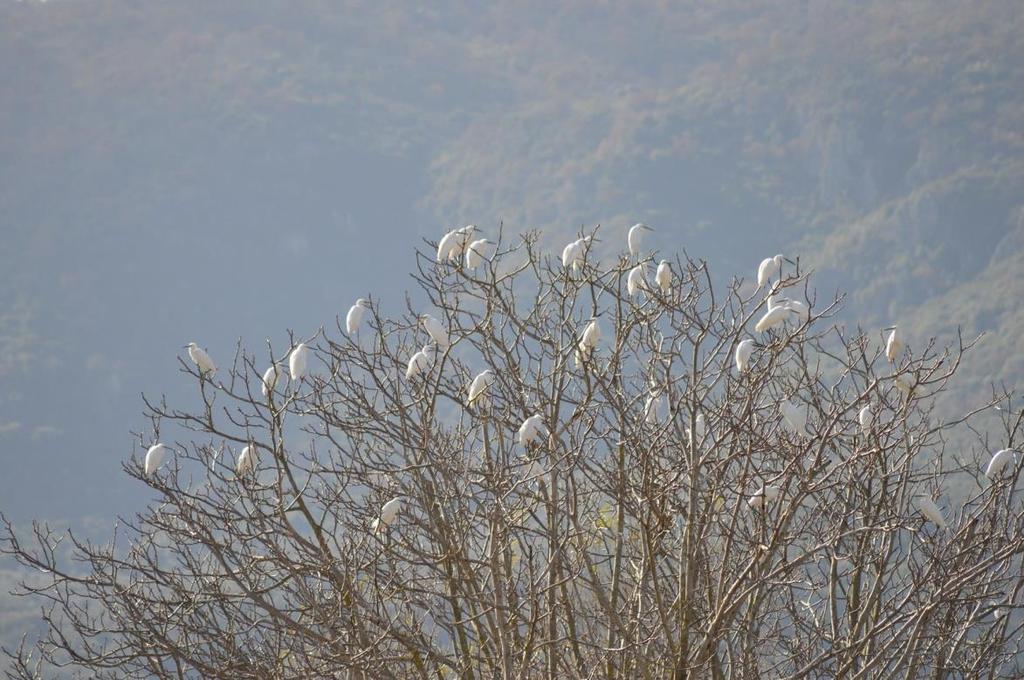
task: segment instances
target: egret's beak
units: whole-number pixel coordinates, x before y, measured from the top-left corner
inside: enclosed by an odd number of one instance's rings
[[[654,231],[654,229],[646,225],[645,224],[643,228],[648,231]]]

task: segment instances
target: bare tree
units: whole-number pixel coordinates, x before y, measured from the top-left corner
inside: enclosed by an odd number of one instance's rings
[[[24,592],[42,600],[48,631],[36,644],[9,651],[13,677],[35,677],[65,666],[95,677],[366,678],[1021,677],[1022,518],[1016,462],[986,479],[987,451],[946,451],[973,412],[944,420],[934,405],[970,346],[913,346],[890,362],[882,333],[848,332],[833,321],[841,299],[819,305],[799,264],[785,265],[776,282],[754,293],[738,279],[716,292],[706,263],[678,258],[666,291],[641,268],[634,296],[626,292],[635,257],[601,264],[581,234],[578,269],[541,254],[534,234],[497,243],[479,268],[443,263],[421,253],[416,281],[423,301],[391,320],[372,302],[356,334],[322,331],[308,339],[310,370],[300,381],[284,376],[292,346],[253,353],[239,346],[230,368],[203,374],[185,358],[181,368],[196,382],[197,405],[190,410],[147,400],[148,430],[137,435],[141,452],[160,439],[170,451],[162,467],[147,475],[141,454],[124,464],[127,473],[159,494],[159,501],[118,526],[110,545],[94,545],[36,524],[33,535],[19,535],[7,522],[2,551],[46,576],[45,588],[26,584]],[[1022,416],[998,393],[984,408],[1000,404],[1008,449],[1018,440]],[[57,558],[59,540],[73,543],[71,564]],[[440,321],[432,340],[424,331],[423,311]]]

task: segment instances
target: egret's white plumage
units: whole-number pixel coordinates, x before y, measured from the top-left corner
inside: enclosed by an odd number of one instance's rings
[[[191,359],[197,366],[202,375],[211,374],[216,371],[216,366],[205,350],[198,346],[196,342],[192,342],[187,345],[189,355]]]
[[[947,525],[940,509],[934,501],[929,497],[925,495],[921,495],[917,497],[917,508],[922,516],[927,520],[935,524],[941,529],[947,529]]]
[[[750,358],[754,349],[754,341],[751,339],[745,339],[738,344],[734,356],[737,372],[742,373],[746,371],[748,367]]]
[[[779,305],[764,314],[755,326],[755,331],[759,332],[763,332],[769,329],[777,326],[783,324],[792,313],[789,308],[783,305]]]
[[[475,269],[484,261],[486,248],[489,243],[488,239],[480,239],[472,242],[466,247],[465,263],[467,268],[471,269]]]
[[[485,391],[490,387],[494,380],[494,374],[492,370],[487,369],[475,376],[468,389],[468,393],[467,406],[471,406],[484,395]]]
[[[767,311],[772,311],[777,308],[784,305],[788,302],[788,298],[776,294],[772,294],[767,297],[766,301]]]
[[[791,313],[791,314],[799,319],[801,323],[805,322],[809,319],[810,313],[809,306],[805,303],[799,300],[786,300],[784,305]]]
[[[993,455],[986,469],[985,474],[990,480],[999,475],[1002,470],[1009,464],[1013,462],[1015,457],[1015,451],[1011,449],[1002,449]]]
[[[420,316],[420,320],[424,328],[428,334],[440,348],[445,349],[449,347],[450,341],[448,333],[444,328],[441,322],[428,313],[425,313]]]
[[[437,259],[438,263],[449,261],[452,257],[452,252],[457,246],[462,237],[459,230],[451,230],[444,235],[438,244]]]
[[[425,345],[421,350],[413,354],[408,363],[405,375],[407,379],[411,379],[416,376],[428,370],[433,363],[435,357],[436,349],[435,345]]]
[[[779,411],[790,430],[796,434],[803,437],[807,437],[806,426],[807,416],[806,411],[789,400],[780,402]]]
[[[865,405],[858,413],[858,420],[861,430],[864,435],[869,435],[874,419],[874,415],[869,405]]]
[[[778,498],[780,491],[777,486],[763,486],[755,492],[747,502],[750,507],[756,509],[760,509],[764,507],[766,503],[770,503],[774,501]]]
[[[673,276],[670,264],[667,260],[661,260],[656,271],[655,280],[661,291],[665,295],[670,294]]]
[[[348,335],[354,335],[358,330],[360,325],[368,303],[365,299],[359,298],[353,306],[349,310],[346,317],[346,330]]]
[[[760,264],[758,268],[757,279],[757,288],[759,289],[769,282],[769,280],[780,273],[783,259],[783,255],[779,254],[774,257],[765,258]]]
[[[596,318],[593,318],[586,327],[580,337],[575,354],[576,362],[576,366],[581,366],[584,362],[590,358],[601,337],[601,331]]]
[[[379,517],[375,518],[370,529],[376,533],[380,533],[387,529],[394,523],[397,518],[402,505],[401,498],[397,497],[390,500],[383,505],[380,511]]]
[[[254,469],[257,463],[257,452],[255,446],[251,445],[247,445],[242,449],[237,458],[235,469],[237,475],[242,475],[249,471]]]
[[[886,344],[886,356],[890,362],[895,362],[899,357],[904,347],[904,344],[898,333],[898,329],[893,327],[888,337]]]
[[[291,352],[289,356],[289,370],[292,381],[301,381],[307,374],[308,355],[309,351],[307,347],[304,343],[299,343]]]
[[[149,447],[146,454],[144,462],[144,470],[146,475],[153,475],[163,462],[167,449],[167,447],[161,443],[157,443]]]
[[[536,414],[525,419],[518,431],[518,442],[525,447],[538,442],[542,437],[547,435],[547,431],[543,423],[543,418],[540,414]]]
[[[630,296],[635,296],[639,291],[648,291],[648,285],[645,276],[643,265],[637,265],[630,270],[627,276],[627,291]]]
[[[627,236],[627,243],[629,251],[632,256],[637,256],[640,251],[645,232],[654,230],[641,222],[631,227]]]
[[[570,267],[576,272],[582,266],[584,259],[584,239],[578,239],[566,245],[562,252],[562,261],[563,267],[567,269]]]
[[[263,373],[261,383],[261,390],[264,397],[268,397],[270,393],[274,391],[278,381],[284,373],[283,369],[280,365],[276,363],[272,365]]]

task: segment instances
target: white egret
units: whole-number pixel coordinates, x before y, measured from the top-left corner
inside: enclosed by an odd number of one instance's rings
[[[767,297],[766,301],[767,311],[772,311],[777,308],[784,305],[789,302],[788,298],[776,294],[772,294]]]
[[[424,328],[428,334],[440,348],[445,349],[449,347],[450,343],[449,335],[440,322],[430,314],[425,313],[420,315],[420,320]]]
[[[490,242],[486,239],[480,239],[472,242],[466,247],[465,262],[467,269],[476,269],[484,260],[486,247]]]
[[[916,501],[917,508],[922,516],[927,520],[935,524],[941,529],[946,530],[947,525],[940,509],[934,501],[928,495],[918,495]]]
[[[276,363],[272,365],[263,373],[261,383],[261,390],[264,397],[267,397],[275,388],[278,381],[284,373],[283,369],[280,365]]]
[[[574,271],[578,271],[584,260],[584,243],[583,239],[578,239],[566,245],[562,252],[562,261],[563,267],[567,269],[571,266]]]
[[[457,261],[462,255],[467,245],[471,240],[475,225],[467,225],[467,226],[447,232],[438,244],[437,261],[442,262]]]
[[[149,447],[146,454],[144,462],[144,470],[146,475],[153,475],[163,462],[167,449],[167,447],[161,443],[157,443]]]
[[[671,287],[673,276],[671,267],[669,262],[664,259],[660,261],[656,271],[655,280],[661,291],[665,295],[669,295],[671,291]]]
[[[663,401],[663,396],[659,394],[650,394],[646,400],[644,408],[644,418],[646,423],[650,424],[654,424],[658,422],[660,418],[660,413]]]
[[[187,348],[189,356],[199,369],[201,375],[211,374],[216,371],[216,366],[206,351],[201,348],[195,342],[191,342],[184,347]]]
[[[593,317],[582,333],[575,353],[577,366],[581,366],[591,356],[601,337],[601,333],[597,318]]]
[[[539,441],[544,436],[548,434],[543,422],[543,418],[540,414],[536,414],[525,419],[518,431],[518,439],[521,445],[527,447]]]
[[[648,291],[648,284],[645,277],[644,268],[642,265],[637,265],[630,270],[627,276],[627,291],[630,296],[635,296],[639,291]]]
[[[478,374],[471,383],[468,389],[468,393],[467,406],[472,406],[477,400],[481,398],[493,382],[495,377],[492,370],[488,369]]]
[[[858,413],[858,421],[863,434],[866,436],[870,434],[872,425],[874,420],[874,415],[869,405],[865,405]]]
[[[307,347],[304,343],[299,343],[291,352],[289,358],[289,368],[290,376],[292,381],[301,381],[307,374],[308,355],[309,351]]]
[[[807,304],[799,300],[786,300],[783,304],[793,315],[800,319],[801,323],[806,322],[810,316],[810,310]]]
[[[792,313],[788,307],[780,304],[764,314],[755,326],[755,331],[762,332],[779,325],[783,324]]]
[[[886,356],[890,362],[895,362],[899,357],[904,347],[904,344],[898,333],[897,327],[893,326],[886,342]]]
[[[1002,449],[993,455],[986,469],[985,474],[987,478],[992,479],[999,475],[1002,470],[1009,464],[1013,462],[1015,457],[1015,451],[1011,449]]]
[[[652,228],[642,223],[638,223],[631,227],[628,232],[627,239],[627,243],[630,255],[635,256],[639,254],[645,232],[654,230]]]
[[[375,533],[380,533],[389,528],[394,523],[398,516],[402,504],[400,496],[390,500],[383,505],[380,511],[379,517],[374,519],[371,525],[371,530]]]
[[[412,355],[408,363],[405,375],[407,379],[411,379],[416,376],[428,370],[433,363],[436,352],[436,346],[432,345],[425,345],[421,350]]]
[[[242,475],[249,471],[254,469],[258,461],[258,454],[254,445],[247,445],[242,449],[237,458],[235,469],[237,475]]]
[[[754,349],[754,341],[750,339],[745,339],[738,344],[734,356],[737,372],[742,373],[746,371],[748,367],[750,358]]]
[[[763,486],[755,492],[747,502],[750,507],[754,509],[760,509],[764,507],[766,503],[770,503],[774,501],[778,498],[780,491],[777,486]]]
[[[806,426],[807,416],[806,411],[789,400],[780,402],[779,411],[790,430],[796,434],[803,437],[807,437]]]
[[[365,312],[368,306],[368,301],[360,297],[353,306],[349,310],[346,317],[346,330],[348,335],[354,335],[358,330]]]
[[[757,290],[762,287],[773,277],[780,274],[783,259],[783,255],[779,254],[774,257],[765,258],[759,265],[757,275]]]

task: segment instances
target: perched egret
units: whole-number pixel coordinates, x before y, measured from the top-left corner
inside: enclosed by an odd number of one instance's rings
[[[440,348],[445,349],[449,347],[450,343],[449,335],[440,322],[429,314],[425,313],[420,315],[420,320],[424,328],[428,334]]]
[[[755,331],[762,332],[779,325],[783,324],[790,315],[792,313],[788,307],[780,304],[773,309],[765,313],[757,323],[755,327]]]
[[[658,422],[660,418],[660,414],[663,398],[661,394],[650,394],[646,400],[644,408],[644,418],[646,423],[650,424],[654,424]]]
[[[601,337],[601,333],[597,318],[593,317],[582,333],[575,353],[577,366],[581,366],[584,362],[590,358],[595,348]]]
[[[926,495],[919,495],[916,500],[917,502],[917,508],[922,516],[927,520],[935,524],[941,529],[946,530],[947,525],[940,509],[934,501]]]
[[[631,256],[636,256],[639,254],[645,232],[654,230],[652,228],[642,223],[638,223],[631,227],[628,232],[627,239],[628,248]]]
[[[349,310],[346,317],[346,330],[348,335],[352,335],[357,332],[368,304],[365,299],[359,298],[353,306]]]
[[[291,352],[289,358],[289,368],[290,376],[292,381],[301,381],[307,374],[308,355],[309,351],[307,347],[304,343],[299,343]]]
[[[865,405],[858,413],[858,421],[863,434],[866,436],[870,434],[872,425],[874,420],[874,415],[869,405]]]
[[[574,272],[579,270],[583,263],[584,259],[584,239],[578,239],[566,245],[562,252],[562,261],[563,267],[567,269],[571,267]]]
[[[146,475],[153,475],[163,462],[167,449],[167,447],[161,443],[156,443],[147,450],[144,463],[144,470]]]
[[[216,371],[216,366],[206,351],[201,348],[195,342],[191,342],[184,347],[187,348],[189,356],[199,369],[201,375],[211,374]]]
[[[755,492],[747,502],[750,507],[754,509],[762,509],[766,503],[770,503],[774,501],[778,498],[780,491],[777,486],[763,486]]]
[[[1011,449],[1002,449],[993,455],[989,463],[985,472],[985,476],[992,479],[999,475],[1002,470],[1009,464],[1013,462],[1015,457],[1015,451]]]
[[[247,445],[242,449],[237,458],[235,469],[237,475],[242,475],[249,471],[254,469],[258,461],[258,454],[254,445]]]
[[[779,254],[774,257],[765,258],[759,265],[757,275],[757,288],[760,289],[773,277],[780,274],[783,259],[783,255]]]
[[[746,371],[748,367],[750,358],[754,349],[754,341],[750,339],[745,339],[738,344],[735,353],[735,365],[738,373],[742,373]]]
[[[480,239],[472,242],[466,247],[465,262],[467,269],[476,269],[484,260],[486,247],[490,242],[486,239]]]
[[[772,311],[781,306],[785,306],[785,304],[789,302],[788,298],[776,294],[772,294],[767,297],[766,301],[767,311]]]
[[[663,294],[670,295],[673,275],[670,263],[666,260],[661,260],[656,271],[655,280]]]
[[[630,270],[627,277],[627,291],[630,296],[635,296],[639,291],[648,291],[648,284],[645,277],[643,265],[638,265]]]
[[[801,323],[806,322],[810,316],[810,310],[807,304],[798,300],[786,300],[783,304],[792,314],[800,319]]]
[[[261,390],[264,397],[267,397],[275,388],[278,381],[284,373],[283,369],[280,365],[276,363],[272,365],[263,373],[262,378]]]
[[[446,262],[459,260],[471,239],[476,225],[467,225],[467,226],[447,232],[438,244],[437,259],[438,262]]]
[[[807,437],[806,426],[807,416],[806,411],[789,400],[780,403],[779,410],[784,420],[791,431],[800,436]]]
[[[539,441],[542,437],[547,435],[547,431],[543,423],[543,418],[540,414],[536,414],[525,419],[518,431],[518,439],[521,445],[527,447]]]
[[[383,505],[380,511],[379,517],[374,519],[371,525],[371,530],[375,533],[380,533],[389,528],[396,520],[402,505],[401,498],[397,497],[390,500]]]
[[[412,355],[408,363],[406,373],[406,378],[410,379],[428,370],[433,363],[436,351],[436,346],[432,345],[425,345],[421,350]]]
[[[472,406],[480,397],[484,396],[485,392],[493,382],[495,377],[492,370],[488,369],[478,374],[471,383],[468,390],[467,406]]]
[[[886,356],[890,362],[895,362],[899,357],[904,347],[904,344],[901,338],[899,337],[897,327],[893,326],[886,343]]]

